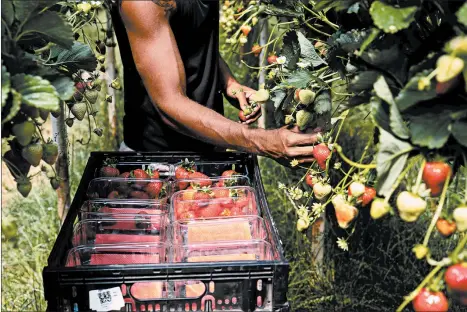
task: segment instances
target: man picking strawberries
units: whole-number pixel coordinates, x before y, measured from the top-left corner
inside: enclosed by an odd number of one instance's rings
[[[112,16],[122,56],[124,71],[125,101],[124,136],[125,144],[131,149],[139,151],[160,151],[165,150],[188,151],[211,151],[215,145],[278,158],[295,158],[302,162],[310,161],[312,157],[313,145],[316,141],[316,135],[304,134],[284,128],[275,130],[253,129],[247,126],[258,119],[261,113],[259,106],[240,124],[223,117],[223,94],[238,108],[244,108],[249,105],[255,91],[238,83],[218,53],[219,0],[156,0],[150,1],[114,0]]]

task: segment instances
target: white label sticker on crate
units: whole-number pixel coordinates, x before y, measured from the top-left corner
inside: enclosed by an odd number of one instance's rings
[[[89,292],[89,304],[91,310],[106,312],[106,311],[119,310],[125,305],[122,293],[120,287],[113,287],[115,288],[97,290],[93,290]]]

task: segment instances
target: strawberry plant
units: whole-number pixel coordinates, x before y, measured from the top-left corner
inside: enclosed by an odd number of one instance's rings
[[[64,115],[66,125],[73,126],[74,119],[81,121],[87,116],[89,127],[89,136],[93,132],[97,135],[102,135],[102,130],[97,125],[94,117],[97,112],[95,105],[102,87],[102,80],[97,67],[105,61],[106,46],[115,46],[111,38],[111,30],[102,29],[107,33],[105,39],[91,42],[84,29],[85,26],[95,26],[100,31],[97,25],[102,24],[98,17],[98,11],[104,7],[102,1],[79,2],[71,1],[2,1],[2,65],[1,69],[2,81],[2,159],[16,180],[23,196],[27,196],[30,183],[25,182],[33,177],[29,173],[29,165],[38,166],[44,161],[43,165],[51,167],[46,171],[52,187],[57,190],[61,180],[53,166],[60,154],[65,155],[67,150],[60,150],[56,142],[61,139],[44,138],[44,126],[50,114],[58,121]],[[66,130],[64,126],[58,136],[66,136]],[[59,164],[67,163],[60,160],[56,166],[60,170]],[[112,87],[119,88],[117,80]]]
[[[301,159],[290,159],[290,167],[298,171],[298,181],[280,185],[296,216],[296,229],[305,235],[322,216],[332,228],[338,227],[337,248],[350,252],[355,234],[368,217],[379,223],[396,220],[412,227],[425,226],[424,232],[417,231],[419,243],[413,243],[413,258],[425,261],[427,266],[422,269],[426,276],[406,290],[409,294],[399,294],[400,306],[391,308],[402,311],[412,302],[415,310],[429,309],[425,303],[436,297],[441,304],[433,309],[448,310],[448,303],[443,288],[442,274],[449,266],[465,260],[466,228],[465,223],[467,192],[462,186],[465,176],[467,141],[464,136],[466,131],[467,77],[467,5],[461,2],[437,1],[406,2],[394,0],[335,1],[321,0],[311,2],[280,0],[225,2],[221,22],[227,35],[223,48],[225,56],[239,48],[241,55],[263,55],[265,59],[253,64],[241,61],[248,69],[268,74],[264,87],[271,95],[266,107],[274,112],[266,122],[268,127],[287,127],[306,133],[319,133],[313,154],[315,162],[303,165]],[[365,118],[367,122],[368,142],[361,152],[353,151],[351,146],[345,146],[342,138],[354,131],[352,124],[357,122],[356,118]],[[271,30],[265,44],[258,45],[252,35],[265,18],[269,18]],[[466,303],[450,298],[449,309],[458,309]],[[447,244],[437,244],[439,237],[433,238],[436,227]],[[249,49],[243,49],[246,40],[255,44]],[[250,25],[247,38],[243,31]],[[329,213],[324,213],[323,207],[329,207]]]

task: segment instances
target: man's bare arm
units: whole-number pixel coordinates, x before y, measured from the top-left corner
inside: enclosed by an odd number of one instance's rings
[[[121,12],[126,28],[136,66],[148,92],[154,104],[163,114],[179,131],[220,146],[238,149],[250,152],[264,154],[274,157],[296,157],[303,156],[309,159],[312,151],[312,146],[296,146],[300,145],[310,145],[315,142],[315,136],[295,133],[284,129],[268,131],[261,129],[250,129],[246,126],[229,120],[216,112],[189,99],[185,94],[186,85],[184,67],[167,16],[168,12],[162,5],[155,5],[150,1],[122,1]]]

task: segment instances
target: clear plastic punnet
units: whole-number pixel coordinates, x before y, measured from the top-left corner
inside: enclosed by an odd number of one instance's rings
[[[67,267],[106,265],[124,265],[147,264],[157,264],[166,262],[167,249],[167,245],[163,243],[139,244],[124,243],[120,244],[98,245],[88,245],[73,247],[68,253],[66,264]]]
[[[126,176],[134,170],[140,169],[146,171],[148,174],[157,171],[161,178],[165,178],[169,177],[173,175],[174,166],[166,162],[151,162],[143,160],[139,161],[131,160],[120,160],[115,159],[113,164],[112,162],[112,158],[108,158],[107,161],[110,161],[112,167],[116,168],[118,171],[113,170],[112,173],[117,173],[121,176]],[[96,169],[95,177],[107,177],[105,168],[106,164],[104,163],[101,167]]]
[[[244,216],[246,217],[225,218],[221,218],[206,220],[191,221],[191,220],[172,222],[172,229],[173,233],[172,242],[176,245],[182,245],[216,242],[238,241],[261,240],[266,240],[267,234],[264,226],[264,222],[262,218],[257,216]]]
[[[171,194],[171,184],[168,180],[156,179],[118,178],[96,178],[91,181],[88,187],[87,192],[88,199],[122,199],[145,200],[153,199],[158,200],[162,203],[166,203]]]
[[[242,163],[234,160],[218,161],[195,161],[188,164],[185,160],[175,164],[174,167],[175,173],[177,172],[177,168],[182,167],[182,166],[191,170],[200,172],[210,177],[218,177],[223,175],[227,171],[233,170],[236,174],[234,175],[248,176],[248,168]]]
[[[217,187],[245,186],[250,186],[250,181],[248,177],[243,175],[234,175],[229,177],[215,176],[216,177],[198,178],[176,179],[173,184],[173,188],[174,192],[187,189],[188,188]]]
[[[115,200],[101,199],[94,200],[89,200],[84,202],[80,209],[82,220],[84,215],[89,214],[136,214],[140,213],[153,214],[157,214],[168,213],[169,209],[168,205],[160,201],[154,200],[131,200],[119,199]]]
[[[166,215],[153,215],[140,214],[136,215],[116,215],[103,219],[93,219],[83,220],[76,224],[74,229],[72,242],[74,246],[85,245],[90,245],[128,243],[150,243],[165,242],[166,238],[168,224]]]
[[[226,242],[204,243],[185,245],[174,245],[172,249],[172,262],[178,263],[195,262],[215,262],[238,261],[264,261],[273,260],[271,246],[268,242],[260,240],[253,240],[251,241]]]
[[[172,221],[185,220],[196,220],[218,218],[225,218],[243,216],[256,216],[260,215],[257,202],[256,194],[253,188],[246,186],[237,186],[235,187],[203,188],[201,189],[190,189],[177,192],[171,197],[171,215]]]

